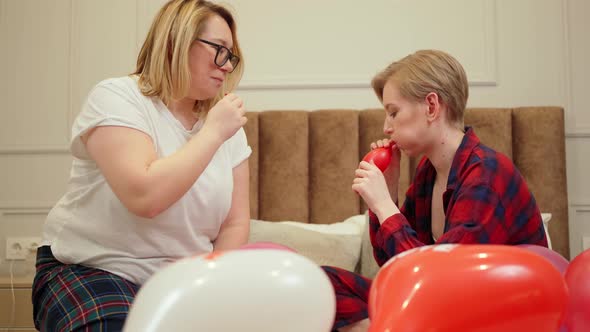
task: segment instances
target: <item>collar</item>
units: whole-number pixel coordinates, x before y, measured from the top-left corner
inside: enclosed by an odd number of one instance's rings
[[[480,141],[471,127],[465,127],[465,134],[459,147],[453,159],[448,179],[447,186],[447,190],[454,190],[459,179],[475,147],[479,145]]]

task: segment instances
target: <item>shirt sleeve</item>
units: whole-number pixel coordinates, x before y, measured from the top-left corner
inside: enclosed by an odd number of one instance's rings
[[[374,256],[379,266],[383,265],[391,258],[397,254],[410,249],[426,245],[426,244],[418,240],[417,233],[410,225],[404,215],[400,213],[393,215],[388,218],[380,225],[377,217],[374,213],[370,212],[369,216],[371,232],[371,239],[374,251]]]
[[[373,248],[373,253],[377,263],[380,267],[396,254],[409,249],[425,245],[425,244],[419,241],[415,229],[415,184],[412,184],[406,193],[406,197],[403,205],[400,209],[401,213],[393,215],[388,218],[381,224],[375,214],[369,210],[370,236]]]
[[[252,150],[248,144],[246,135],[244,129],[240,128],[226,143],[228,145],[228,149],[230,156],[231,164],[232,168],[234,168],[251,156]]]
[[[71,145],[70,146],[73,156],[81,159],[89,159],[85,146],[80,137],[91,129],[100,126],[121,126],[135,129],[144,132],[153,139],[154,134],[150,127],[143,106],[132,97],[132,93],[124,90],[123,88],[107,81],[103,81],[93,88],[89,94],[86,101],[83,106],[72,127]]]

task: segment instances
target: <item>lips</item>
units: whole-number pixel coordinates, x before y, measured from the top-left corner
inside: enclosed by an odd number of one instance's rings
[[[212,77],[212,79],[219,82],[219,83],[223,83],[224,79],[222,78],[216,77]]]

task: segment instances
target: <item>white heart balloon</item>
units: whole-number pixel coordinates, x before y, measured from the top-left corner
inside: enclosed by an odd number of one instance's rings
[[[333,287],[322,269],[310,260],[298,254],[282,250],[237,250],[179,260],[156,273],[141,288],[132,306],[124,328],[124,332],[190,331],[225,332],[229,331],[262,332],[325,332],[330,331],[334,320],[336,304]]]

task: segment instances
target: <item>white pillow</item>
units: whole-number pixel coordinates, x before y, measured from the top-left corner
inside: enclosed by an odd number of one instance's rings
[[[318,232],[328,234],[358,235],[362,235],[367,221],[365,215],[361,214],[350,217],[341,222],[337,222],[332,224],[313,224],[291,221],[276,222],[281,224],[290,225]]]
[[[551,220],[552,216],[552,214],[550,213],[541,213],[542,219],[543,222],[545,226],[547,226],[549,221]]]
[[[320,266],[325,265],[337,267],[354,272],[359,262],[361,247],[362,235],[364,227],[359,227],[357,218],[352,217],[343,222],[328,225],[307,224],[291,221],[273,222],[258,220],[251,220],[249,243],[260,242],[271,242],[289,247],[295,250],[300,254],[310,259]],[[364,215],[359,216],[364,219]]]
[[[553,249],[552,248],[551,240],[549,235],[548,224],[552,217],[552,214],[550,213],[541,213],[543,223],[547,239],[549,249]]]
[[[376,275],[380,268],[376,261],[374,257],[373,251],[373,247],[371,243],[370,236],[369,218],[368,211],[362,216],[366,219],[365,223],[361,248],[361,257],[360,274],[368,278],[373,279]]]

